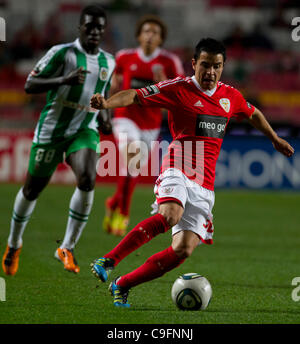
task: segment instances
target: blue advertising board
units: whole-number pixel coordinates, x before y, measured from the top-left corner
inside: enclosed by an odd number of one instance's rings
[[[289,189],[300,190],[300,139],[294,138],[290,138],[286,140],[295,148],[295,154],[290,158],[285,157],[274,149],[271,142],[266,137],[260,136],[225,136],[217,164],[216,169],[216,174],[215,187],[218,188],[236,187],[241,188],[260,189],[264,188],[271,189]]]

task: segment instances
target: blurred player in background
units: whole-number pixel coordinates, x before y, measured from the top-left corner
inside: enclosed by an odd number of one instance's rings
[[[215,198],[214,193],[215,167],[229,118],[246,119],[256,128],[269,138],[276,150],[288,157],[293,156],[294,150],[285,140],[279,138],[265,118],[262,112],[247,102],[238,90],[219,81],[223,71],[226,54],[224,44],[209,38],[200,41],[196,47],[192,65],[195,72],[193,77],[182,78],[180,77],[153,85],[149,88],[134,89],[120,92],[107,100],[100,95],[95,95],[91,101],[91,105],[99,109],[109,109],[137,104],[143,107],[151,106],[167,108],[169,112],[169,126],[174,140],[169,147],[169,153],[164,156],[161,173],[156,182],[155,191],[158,213],[136,225],[114,249],[92,264],[92,271],[103,283],[107,280],[109,272],[128,255],[159,234],[167,231],[172,227],[172,244],[164,250],[153,255],[142,265],[135,270],[114,280],[109,287],[114,297],[114,305],[118,307],[129,307],[127,300],[129,289],[138,285],[159,277],[183,263],[200,243],[212,244],[213,232],[214,232],[212,210]],[[187,143],[190,150],[184,148]]]
[[[120,108],[115,110],[113,122],[113,132],[120,151],[123,158],[120,162],[123,170],[123,175],[118,178],[117,188],[114,195],[105,201],[106,215],[103,222],[103,227],[106,232],[121,236],[125,235],[129,219],[130,206],[133,192],[138,180],[138,176],[131,175],[127,168],[130,163],[138,155],[142,157],[137,163],[138,170],[147,164],[151,147],[151,142],[157,140],[159,135],[162,118],[161,109],[147,108],[141,109],[138,105],[134,104],[126,108]],[[167,32],[167,28],[160,18],[152,15],[146,15],[139,20],[136,26],[136,38],[139,44],[139,48],[121,50],[116,55],[116,68],[113,77],[110,95],[122,89],[141,88],[168,79],[184,75],[183,68],[181,62],[177,56],[161,48],[166,38]],[[143,142],[147,148],[145,152],[138,142]],[[132,150],[128,149],[130,144]]]
[[[25,89],[27,93],[36,93],[47,92],[47,99],[46,104],[42,111],[35,130],[30,156],[28,172],[24,186],[20,189],[15,199],[8,243],[2,262],[3,271],[9,275],[14,275],[18,271],[19,256],[22,246],[22,237],[26,226],[35,207],[37,198],[48,183],[58,164],[64,160],[68,163],[75,174],[77,185],[70,202],[68,221],[64,239],[60,246],[55,253],[55,257],[63,263],[66,270],[78,273],[80,269],[74,257],[73,250],[87,222],[93,203],[96,172],[96,163],[98,155],[96,151],[99,141],[98,125],[107,134],[111,129],[110,117],[106,111],[97,112],[89,106],[91,96],[96,92],[104,94],[109,90],[111,78],[115,65],[114,57],[103,50],[99,48],[107,22],[106,12],[98,5],[89,5],[83,9],[80,16],[79,37],[72,43],[62,44],[52,47],[38,63],[27,79]]]

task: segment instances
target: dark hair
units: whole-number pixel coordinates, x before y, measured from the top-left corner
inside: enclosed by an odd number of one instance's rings
[[[225,62],[226,58],[226,49],[222,42],[216,40],[212,38],[205,38],[200,40],[196,46],[194,55],[194,59],[197,60],[199,57],[202,51],[213,54],[222,54],[224,62]]]
[[[162,43],[164,42],[167,36],[167,28],[165,24],[158,16],[154,15],[146,15],[142,17],[141,17],[137,23],[136,26],[136,30],[135,34],[136,38],[140,35],[142,28],[145,23],[154,23],[160,26],[161,30],[161,35]]]
[[[97,3],[93,3],[83,8],[80,15],[80,24],[84,23],[83,22],[83,19],[85,15],[89,15],[99,17],[103,17],[105,18],[105,22],[107,22],[107,16],[105,11],[102,6]]]

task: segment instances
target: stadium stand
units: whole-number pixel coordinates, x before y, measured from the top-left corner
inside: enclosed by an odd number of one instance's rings
[[[202,1],[190,0],[134,1],[113,1],[107,0],[101,2],[108,12],[109,24],[103,45],[104,49],[113,53],[122,48],[135,45],[132,23],[142,14],[151,12],[160,15],[168,25],[169,31],[166,47],[181,57],[187,76],[192,73],[190,61],[193,54],[191,48],[202,36],[212,36],[225,42],[228,49],[228,61],[223,76],[223,81],[241,89],[248,100],[261,108],[270,122],[277,127],[291,128],[294,135],[299,136],[300,118],[300,43],[292,41],[291,34],[293,27],[290,22],[299,12],[299,1],[279,0],[275,1],[263,0],[206,0]],[[28,96],[23,89],[26,77],[35,63],[50,46],[75,39],[74,24],[82,7],[90,1],[84,0],[73,2],[58,0],[47,2],[35,2],[31,0],[20,1],[16,0],[1,0],[0,5],[0,14],[7,22],[7,41],[0,44],[0,130],[33,130],[44,101],[45,95]],[[234,135],[235,123],[230,132]]]

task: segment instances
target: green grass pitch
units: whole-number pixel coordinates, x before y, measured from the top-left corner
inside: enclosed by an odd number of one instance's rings
[[[0,303],[0,324],[225,324],[300,323],[300,302],[292,301],[292,279],[300,275],[299,260],[300,234],[299,230],[300,216],[299,208],[300,194],[296,192],[258,192],[226,190],[216,190],[216,201],[214,211],[215,241],[212,246],[201,245],[184,264],[160,278],[134,288],[129,295],[130,309],[114,309],[106,284],[100,284],[91,273],[89,265],[94,259],[106,253],[118,243],[120,239],[106,234],[100,229],[104,211],[104,200],[113,191],[113,187],[98,185],[96,189],[94,206],[88,223],[75,251],[82,272],[77,275],[65,271],[60,263],[53,258],[58,241],[63,238],[68,214],[67,210],[74,186],[49,186],[41,195],[31,220],[26,228],[18,273],[14,276],[5,276],[1,268],[0,277],[4,277],[6,284],[6,301]],[[213,287],[213,296],[209,307],[203,312],[179,311],[172,302],[170,294],[173,282],[181,273],[197,272],[207,277]],[[166,248],[171,242],[170,232],[157,237],[122,261],[112,273],[112,277],[127,273],[140,265],[151,255]],[[1,185],[0,204],[0,242],[1,260],[6,245],[13,202],[20,185]],[[134,194],[130,227],[149,216],[153,197],[152,187],[139,186]]]

